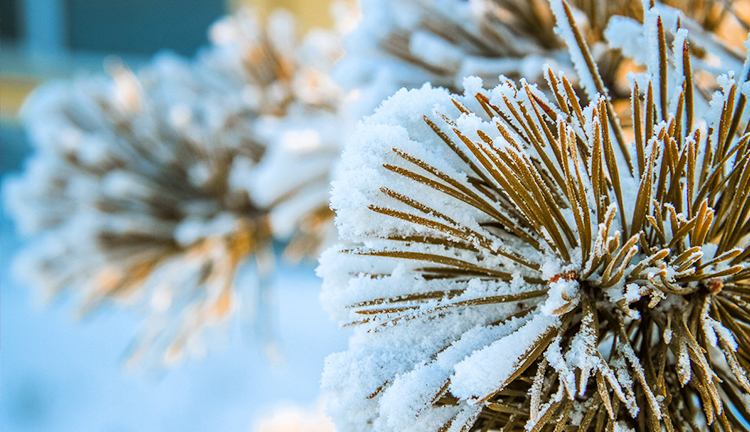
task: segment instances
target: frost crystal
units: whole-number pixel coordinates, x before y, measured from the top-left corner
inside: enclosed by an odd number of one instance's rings
[[[355,327],[349,350],[329,357],[323,379],[338,430],[414,431],[695,430],[706,423],[718,430],[742,430],[748,411],[750,344],[750,250],[746,247],[750,229],[750,139],[744,119],[746,73],[721,76],[708,110],[696,109],[689,36],[677,40],[681,65],[675,72],[661,14],[655,10],[655,41],[642,47],[651,59],[645,81],[634,82],[630,99],[632,110],[625,129],[615,115],[610,94],[575,23],[573,8],[560,1],[554,10],[583,73],[590,77],[589,99],[582,98],[565,75],[544,69],[549,94],[526,82],[505,80],[491,90],[484,90],[478,77],[467,80],[463,97],[426,84],[420,90],[400,90],[361,124],[343,154],[341,179],[333,184],[332,202],[341,236],[351,245],[334,247],[323,254],[318,272],[324,279],[322,300],[343,325]]]
[[[261,277],[272,268],[271,236],[295,236],[294,254],[314,253],[333,224],[325,193],[331,161],[338,156],[338,140],[330,133],[342,94],[327,75],[341,51],[336,37],[322,32],[309,34],[302,42],[297,41],[290,15],[275,12],[265,27],[247,10],[217,22],[210,31],[214,44],[192,61],[163,55],[136,74],[117,63],[109,66],[111,77],[95,76],[44,85],[27,102],[22,116],[36,151],[22,176],[8,181],[4,191],[9,209],[24,232],[37,235],[34,242],[15,263],[19,275],[49,296],[69,287],[82,295],[84,312],[111,298],[141,305],[151,313],[130,359],[135,362],[147,357],[147,364],[174,364],[186,354],[203,352],[202,328],[226,322],[241,304],[234,280],[243,268],[256,263]],[[266,125],[273,122],[281,142],[270,139]]]

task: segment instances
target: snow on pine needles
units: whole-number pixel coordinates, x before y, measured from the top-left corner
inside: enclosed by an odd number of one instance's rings
[[[188,354],[201,354],[211,339],[202,337],[205,329],[226,324],[243,303],[252,310],[254,296],[243,295],[235,283],[239,273],[254,267],[262,279],[273,269],[272,238],[298,237],[294,255],[315,254],[333,225],[326,194],[310,192],[328,188],[328,170],[338,155],[338,140],[330,134],[341,93],[328,77],[329,69],[341,53],[338,36],[312,32],[300,42],[294,32],[294,22],[288,13],[274,13],[263,24],[247,9],[216,23],[210,31],[214,44],[189,62],[172,56],[159,56],[136,74],[119,64],[110,64],[110,76],[91,76],[43,85],[27,102],[22,117],[36,151],[22,176],[9,180],[4,191],[9,209],[22,231],[35,237],[15,263],[20,277],[49,296],[68,288],[83,300],[83,313],[110,299],[139,306],[148,315],[130,357],[129,364],[174,365]],[[273,121],[279,136],[306,134],[306,145],[289,146],[272,140],[262,130]],[[312,158],[318,163],[314,168],[305,163]]]
[[[515,78],[541,78],[540,69],[545,61],[558,61],[564,66],[570,66],[568,55],[554,31],[554,16],[546,0],[521,1],[517,0],[486,0],[470,1],[442,0],[431,2],[419,0],[393,1],[363,1],[362,22],[345,42],[350,53],[343,59],[340,74],[343,81],[352,80],[359,84],[376,83],[385,91],[403,86],[414,87],[426,82],[453,89],[460,88],[463,77],[477,75],[492,83],[497,83],[497,76],[501,74]],[[603,31],[611,15],[636,16],[640,6],[628,1],[582,1],[576,2],[587,28],[586,33],[591,43],[603,41]],[[600,60],[606,61],[604,52]]]
[[[546,62],[565,71],[577,88],[579,79],[575,74],[571,56],[555,30],[555,16],[547,0],[363,0],[361,23],[344,40],[347,53],[334,70],[335,78],[346,88],[353,89],[357,97],[347,103],[347,110],[357,116],[368,115],[386,98],[402,87],[418,88],[426,82],[458,93],[466,76],[480,76],[488,87],[498,85],[498,75],[544,84],[543,66]],[[645,64],[642,31],[644,16],[642,2],[630,0],[577,0],[571,2],[582,37],[589,44],[594,60],[619,112],[626,109],[629,90],[625,77],[628,71]],[[696,80],[698,94],[708,99],[715,83],[714,76],[742,65],[744,55],[735,41],[744,41],[747,25],[746,12],[740,4],[695,0],[670,0],[663,2],[652,2],[663,13],[668,29],[683,27],[690,29],[694,44],[694,68],[697,73],[706,68],[705,80]]]
[[[746,114],[748,68],[719,77],[708,109],[699,108],[692,73],[689,32],[683,29],[667,30],[657,8],[643,28],[652,36],[647,75],[631,84],[631,129],[624,132],[568,4],[556,2],[557,20],[573,24],[563,32],[581,74],[588,75],[595,90],[588,99],[563,74],[544,68],[548,94],[524,80],[506,80],[486,91],[480,78],[465,79],[463,96],[426,85],[417,90],[399,91],[362,123],[344,152],[341,178],[335,183],[332,198],[340,234],[351,245],[332,248],[323,254],[318,272],[324,279],[322,300],[336,318],[355,330],[348,351],[328,357],[323,383],[337,430],[415,431],[518,430],[534,431],[587,430],[745,430],[750,413],[750,307],[750,248],[750,148]]]

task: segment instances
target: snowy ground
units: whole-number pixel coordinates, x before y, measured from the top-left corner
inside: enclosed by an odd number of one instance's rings
[[[291,403],[312,407],[319,395],[319,381],[325,357],[330,353],[345,349],[347,334],[330,321],[318,302],[319,280],[314,276],[313,263],[298,269],[280,265],[275,282],[275,317],[276,333],[285,361],[281,364],[272,363],[260,353],[253,337],[235,325],[226,343],[202,359],[190,361],[182,367],[157,378],[124,371],[123,356],[141,321],[134,313],[109,307],[80,322],[73,319],[74,300],[66,299],[44,307],[39,305],[31,291],[15,282],[9,272],[12,254],[21,244],[7,216],[2,213],[0,229],[0,320],[2,348],[0,360],[0,430],[5,432],[48,431],[93,431],[110,432],[145,431],[248,431],[257,420],[279,405]],[[21,132],[17,125],[3,123],[0,132],[2,144],[2,176],[20,168],[19,162],[27,152]]]

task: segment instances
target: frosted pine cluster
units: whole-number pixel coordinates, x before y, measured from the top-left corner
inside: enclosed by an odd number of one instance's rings
[[[23,176],[9,182],[4,192],[15,219],[35,240],[18,261],[19,272],[50,295],[70,287],[82,295],[84,312],[111,298],[142,306],[150,312],[131,359],[175,363],[187,353],[203,352],[203,329],[226,322],[242,305],[237,280],[248,270],[263,278],[273,270],[273,240],[290,241],[285,254],[293,260],[316,254],[338,234],[339,244],[322,253],[318,274],[323,277],[322,303],[353,334],[348,351],[329,356],[322,383],[338,431],[651,431],[748,430],[750,414],[750,136],[747,103],[750,92],[747,5],[741,2],[593,0],[362,0],[361,19],[352,33],[313,31],[299,39],[291,15],[277,11],[262,21],[246,9],[213,25],[211,46],[189,61],[164,55],[135,73],[116,63],[109,64],[110,77],[94,76],[44,86],[28,101],[23,117],[37,151]]]
[[[415,431],[514,430],[744,430],[749,417],[750,299],[750,218],[750,136],[745,129],[749,65],[719,77],[709,105],[702,107],[692,72],[691,34],[687,29],[667,26],[659,7],[646,11],[642,28],[648,71],[632,77],[630,119],[618,119],[604,82],[567,3],[553,2],[559,33],[566,39],[584,94],[564,74],[545,67],[546,92],[522,79],[517,82],[506,79],[489,91],[478,77],[465,79],[463,97],[426,84],[420,90],[400,90],[362,123],[344,151],[341,179],[334,183],[332,201],[341,235],[350,245],[331,249],[322,255],[319,273],[324,278],[323,301],[344,325],[355,328],[348,351],[328,358],[322,386],[334,397],[329,407],[339,430]]]
[[[354,89],[360,97],[348,107],[358,115],[368,115],[386,98],[400,88],[418,88],[426,82],[458,92],[466,76],[478,76],[489,86],[498,85],[498,75],[540,83],[544,82],[542,65],[547,64],[570,73],[573,82],[577,83],[570,54],[556,31],[554,14],[548,0],[399,0],[363,0],[361,22],[345,40],[346,53],[335,69],[335,77],[345,88]],[[643,8],[640,2],[629,0],[603,1],[571,1],[582,38],[590,45],[592,55],[616,105],[619,100],[625,101],[630,96],[624,75],[634,67],[646,65],[643,35]],[[656,4],[669,28],[684,27],[690,29],[695,48],[695,71],[708,70],[704,80],[695,82],[699,88],[715,83],[715,76],[742,64],[744,56],[740,41],[745,41],[746,23],[736,13],[737,7],[715,2],[673,0]]]
[[[244,268],[266,276],[272,269],[271,239],[296,236],[295,255],[314,254],[331,229],[332,216],[327,204],[328,173],[339,152],[339,138],[331,132],[342,93],[327,75],[341,51],[336,34],[315,31],[300,42],[295,34],[294,21],[288,13],[275,13],[264,24],[246,10],[216,23],[210,31],[214,44],[189,61],[164,54],[135,74],[116,62],[109,65],[110,76],[92,76],[44,85],[27,101],[22,117],[36,151],[23,175],[6,183],[7,206],[23,231],[36,237],[15,264],[20,276],[50,296],[68,287],[81,295],[85,312],[112,298],[147,309],[148,317],[130,360],[135,363],[147,357],[148,364],[175,364],[187,353],[202,353],[206,347],[201,335],[205,327],[225,323],[242,303],[234,281]],[[268,124],[275,124],[273,136],[267,132]],[[244,298],[247,306],[256,299]]]
[[[568,70],[572,68],[569,54],[554,31],[554,16],[547,0],[520,1],[516,0],[439,0],[435,1],[413,0],[394,1],[362,1],[362,23],[344,40],[348,52],[337,67],[335,75],[344,86],[357,89],[362,93],[357,112],[368,114],[383,100],[401,87],[417,88],[426,82],[455,91],[461,88],[464,76],[479,76],[489,85],[497,85],[499,74],[515,79],[523,77],[532,82],[543,82],[542,67],[546,62]],[[575,2],[580,8],[579,24],[585,27],[584,36],[589,43],[596,45],[596,60],[607,72],[603,74],[612,80],[617,72],[621,56],[603,44],[603,33],[609,17],[616,14],[628,17],[636,15],[638,10],[631,1],[595,1]]]

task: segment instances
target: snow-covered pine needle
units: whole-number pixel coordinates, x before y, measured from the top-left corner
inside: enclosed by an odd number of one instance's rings
[[[328,357],[323,384],[333,398],[328,407],[339,430],[414,431],[501,430],[505,431],[620,430],[656,431],[745,430],[750,394],[750,248],[750,136],[743,116],[747,75],[721,75],[708,112],[695,110],[695,90],[689,75],[691,58],[689,37],[668,45],[664,32],[657,32],[655,43],[644,46],[656,60],[645,81],[632,87],[632,142],[622,142],[624,134],[603,93],[584,103],[564,74],[544,70],[551,96],[525,81],[506,81],[487,91],[478,77],[465,80],[463,97],[426,85],[418,90],[400,90],[361,125],[344,154],[342,179],[334,184],[332,200],[342,238],[357,245],[332,249],[323,254],[319,271],[324,278],[323,301],[342,323],[355,329],[348,351]],[[665,86],[664,73],[678,57],[681,86]],[[574,22],[571,8],[561,1],[556,17]],[[585,40],[574,37],[572,49],[587,56]],[[595,67],[589,68],[594,83],[601,80]]]
[[[340,53],[336,38],[315,33],[298,42],[289,13],[272,14],[266,27],[247,10],[216,23],[212,29],[213,45],[191,62],[163,55],[136,74],[116,62],[109,66],[111,77],[93,76],[43,85],[27,102],[22,117],[35,150],[24,174],[5,183],[6,202],[21,231],[36,236],[15,263],[20,277],[49,296],[68,288],[83,298],[83,313],[111,299],[145,308],[148,316],[128,362],[150,365],[175,364],[186,355],[204,352],[203,329],[225,323],[239,309],[241,297],[234,281],[243,268],[257,267],[257,274],[264,279],[273,269],[272,237],[303,231],[304,243],[296,252],[314,254],[332,219],[325,194],[308,194],[306,189],[327,189],[327,172],[300,165],[300,160],[334,160],[338,153],[329,149],[337,144],[318,131],[327,128],[337,109],[340,93],[326,77],[331,65]],[[268,140],[263,124],[277,121],[277,133],[294,135],[299,126],[310,139],[297,148]],[[265,188],[261,197],[252,181],[281,176],[287,181]],[[246,307],[256,299],[244,297]],[[276,221],[284,220],[284,231]],[[320,166],[327,171],[331,162]]]
[[[718,89],[715,77],[732,70],[738,73],[742,70],[747,51],[743,44],[746,40],[750,24],[737,10],[743,2],[710,2],[687,0],[689,1],[644,2],[645,11],[640,18],[621,16],[613,16],[607,24],[604,34],[610,47],[616,49],[637,67],[655,69],[659,60],[648,50],[641,49],[645,45],[657,43],[658,32],[664,33],[668,44],[680,44],[682,39],[689,36],[691,55],[691,71],[685,71],[685,75],[690,75],[694,87],[696,109],[703,109],[711,99],[713,91]],[[666,75],[663,79],[678,87],[682,85],[678,78],[682,75],[681,53],[675,53],[677,73]],[[636,73],[634,80],[646,80]],[[654,94],[658,106],[660,94]],[[746,16],[750,11],[743,11]]]

